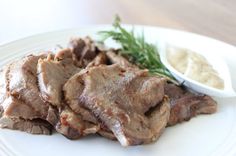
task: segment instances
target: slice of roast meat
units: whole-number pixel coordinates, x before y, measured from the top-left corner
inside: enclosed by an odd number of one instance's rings
[[[12,117],[16,118],[31,119],[40,118],[38,112],[34,110],[34,108],[30,105],[12,96],[10,96],[6,98],[2,104],[2,107],[4,111],[3,115]],[[40,117],[43,118],[45,117]]]
[[[41,134],[48,135],[52,133],[52,127],[49,123],[44,121],[45,120],[38,119],[28,120],[20,118],[11,118],[7,116],[4,116],[0,118],[0,127],[2,128],[6,128],[10,129],[23,131],[26,132],[33,134]]]
[[[90,133],[96,133],[99,128],[99,126],[83,120],[82,114],[76,113],[66,106],[64,102],[63,95],[63,86],[69,78],[80,71],[81,69],[74,65],[73,63],[71,51],[70,49],[63,49],[55,55],[55,58],[48,56],[48,58],[39,60],[37,68],[38,72],[38,77],[41,94],[43,99],[57,109],[58,113],[57,120],[53,125],[58,132],[63,134],[68,138],[73,139],[77,139],[81,137]]]
[[[53,125],[53,126],[57,132],[61,133],[61,134],[70,139],[77,139],[81,137],[82,136],[92,133],[96,133],[96,132],[99,127],[96,127],[92,125],[86,124],[83,121],[80,115],[74,113],[71,109],[66,106],[63,107],[63,109],[59,109],[54,107],[55,106],[50,106],[49,108],[48,115],[46,120]]]
[[[168,126],[171,126],[181,122],[190,120],[193,117],[199,114],[211,114],[216,112],[217,108],[216,102],[210,97],[206,95],[201,95],[192,93],[185,89],[181,87],[179,87],[174,84],[172,84],[166,83],[165,88],[165,93],[170,99],[170,104],[171,108],[170,117],[168,122]]]
[[[40,59],[38,62],[37,68],[38,76],[38,80],[39,86],[41,93],[43,99],[48,102],[55,106],[57,106],[61,105],[62,101],[62,88],[64,84],[71,76],[80,71],[80,68],[77,68],[73,63],[71,53],[69,49],[65,49],[58,53],[55,57],[55,60],[53,57],[49,55],[46,59]]]
[[[59,114],[60,122],[59,121],[56,125],[56,130],[60,133],[66,136],[67,138],[72,139],[78,139],[83,136],[96,133],[98,131],[100,127],[89,122],[85,122],[79,114],[75,114],[71,109],[66,107],[67,108],[62,109]]]
[[[46,54],[41,54],[43,55],[35,56],[31,55],[26,57],[21,60],[18,60],[6,66],[1,75],[0,90],[1,101],[0,105],[2,109],[2,115],[0,119],[0,127],[5,128],[15,129],[35,134],[51,134],[52,128],[46,120],[40,120],[46,118],[48,106],[43,102],[39,96],[39,91],[37,86],[36,71],[36,67],[38,59],[46,57]]]
[[[82,77],[82,75],[88,70],[84,70],[79,73],[76,74],[69,79],[66,83],[63,88],[65,100],[68,105],[75,113],[80,114],[83,120],[89,122],[96,124],[97,126],[101,128],[98,131],[98,133],[104,137],[114,140],[116,139],[112,132],[104,125],[98,121],[97,120],[95,116],[86,108],[82,105],[80,100],[77,98],[82,94],[84,87],[84,83]]]
[[[9,94],[17,99],[21,100],[24,103],[30,107],[35,112],[31,112],[32,116],[27,119],[42,118],[46,118],[48,109],[48,105],[43,101],[39,95],[39,92],[37,80],[37,71],[36,67],[39,59],[44,58],[48,55],[44,54],[38,56],[30,55],[20,60],[14,62],[10,65],[9,69],[8,78],[7,78],[9,85]],[[8,104],[11,105],[11,103]]]
[[[99,126],[100,126],[101,129],[99,129],[98,133],[103,136],[110,139],[114,140],[115,138],[115,137],[111,131],[104,125],[98,122],[96,118],[88,109],[84,107],[80,100],[77,98],[82,94],[84,87],[84,83],[82,78],[83,74],[88,70],[84,70],[80,72],[71,77],[66,83],[63,88],[65,100],[68,105],[75,113],[80,114],[83,120],[89,122],[93,123]]]
[[[149,76],[147,70],[141,70],[131,69],[127,70],[117,65],[112,65],[108,66],[91,67],[83,75],[84,85],[85,87],[80,97],[80,99],[86,108],[93,112],[96,117],[110,129],[123,146],[135,145],[139,144],[148,143],[156,140],[160,136],[168,121],[170,109],[168,99],[164,98],[164,86],[165,80],[155,77]],[[152,112],[145,114],[150,108],[153,108]]]
[[[83,73],[84,75],[85,70],[78,73],[76,74],[69,79],[65,84],[63,88],[64,95],[66,103],[68,104],[73,111],[77,113],[82,115],[83,120],[85,120],[93,123],[97,123],[97,120],[91,112],[85,108],[83,106],[78,99],[78,98],[82,93],[84,89],[84,83],[82,77]]]
[[[97,53],[97,49],[94,42],[88,37],[84,37],[86,38],[75,38],[71,40],[69,44],[69,48],[71,49],[72,53],[72,57],[75,64],[79,67],[84,68],[96,57]]]

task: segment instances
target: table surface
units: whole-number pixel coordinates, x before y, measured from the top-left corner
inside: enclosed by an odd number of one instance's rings
[[[192,32],[212,37],[226,42],[231,44],[236,45],[236,0],[36,0],[0,0],[0,45],[18,39],[35,34],[62,29],[74,28],[87,25],[102,24],[111,24],[115,14],[119,14],[123,21],[123,23],[159,26],[178,29]]]

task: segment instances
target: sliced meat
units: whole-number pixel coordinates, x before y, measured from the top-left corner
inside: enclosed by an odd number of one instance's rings
[[[68,108],[64,108],[59,114],[60,114],[60,122],[58,122],[56,126],[56,130],[60,133],[66,136],[67,138],[72,139],[77,139],[81,137],[89,134],[93,134],[97,132],[98,131],[100,127],[89,122],[85,122],[79,114],[76,114]]]
[[[90,133],[96,133],[99,128],[99,126],[83,120],[83,114],[76,113],[66,106],[64,102],[63,95],[63,86],[69,78],[80,71],[81,69],[74,65],[73,63],[71,51],[70,49],[63,49],[55,55],[54,60],[52,56],[48,56],[48,58],[39,60],[37,68],[38,68],[38,77],[41,94],[43,99],[57,109],[57,116],[55,117],[57,122],[53,123],[53,125],[58,132],[64,135],[68,138],[73,139],[77,139],[81,137]]]
[[[9,94],[15,98],[18,99],[30,107],[33,112],[31,112],[32,116],[26,119],[42,118],[46,118],[48,109],[48,105],[41,99],[39,95],[40,93],[38,88],[37,77],[37,73],[36,69],[37,63],[40,58],[44,58],[48,55],[44,54],[43,54],[38,56],[31,55],[26,57],[21,60],[16,61],[10,65],[9,70],[10,70],[7,76],[9,78],[7,78],[9,85]],[[23,114],[18,117],[20,117],[24,116]],[[11,103],[8,104],[11,105]],[[13,108],[15,107],[10,107]],[[24,113],[26,112],[21,112]]]
[[[78,99],[78,97],[82,94],[84,87],[84,83],[82,78],[82,74],[83,75],[85,71],[86,72],[85,70],[78,73],[76,74],[69,79],[65,84],[63,88],[64,95],[66,102],[70,107],[73,111],[81,115],[83,119],[83,120],[95,123],[97,123],[97,120],[91,112],[85,108],[83,106]]]
[[[91,124],[85,124],[80,115],[79,114],[75,114],[72,110],[63,104],[64,105],[63,109],[54,108],[56,107],[50,105],[49,108],[48,115],[46,119],[54,128],[58,133],[60,133],[66,137],[70,139],[78,139],[83,136],[92,133],[96,133],[99,127],[97,127]]]
[[[62,88],[64,84],[71,76],[80,71],[80,68],[78,68],[73,64],[70,50],[63,50],[57,54],[55,58],[55,60],[49,55],[47,59],[40,59],[37,66],[38,78],[39,86],[41,93],[43,99],[48,102],[55,106],[59,106],[61,104],[62,98]]]
[[[71,40],[69,44],[69,48],[71,49],[72,53],[72,57],[75,64],[79,67],[85,67],[95,58],[97,54],[97,50],[95,44],[89,37],[84,37],[86,38],[76,38]]]
[[[123,146],[134,145],[152,142],[158,138],[167,124],[170,110],[168,100],[164,96],[164,80],[156,77],[149,76],[147,71],[141,70],[135,70],[133,69],[127,70],[117,65],[112,65],[110,66],[104,66],[92,67],[83,75],[84,85],[85,87],[80,99],[84,105],[86,107],[92,111],[96,117],[110,129]],[[147,115],[144,114],[152,107],[153,111]]]
[[[128,61],[127,59],[122,56],[118,54],[115,54],[117,53],[113,50],[109,50],[111,51],[107,51],[106,54],[109,60],[112,64],[117,64],[122,67],[125,68],[129,67],[132,68],[136,68],[138,67]]]
[[[18,117],[25,119],[31,119],[40,118],[38,112],[34,110],[34,108],[30,105],[12,96],[8,96],[10,97],[6,98],[2,104],[2,107],[4,111],[3,115],[12,117],[17,118]],[[43,118],[42,116],[41,118]]]
[[[96,127],[100,127],[100,125],[94,115],[88,110],[81,105],[79,99],[78,101],[78,97],[82,92],[84,88],[83,83],[83,81],[81,75],[83,74],[83,70],[82,72],[76,74],[69,79],[65,84],[63,88],[64,96],[66,102],[69,106],[75,113],[80,115],[84,122],[88,124],[90,122],[94,124],[94,126],[97,125]],[[86,68],[89,68],[93,66],[97,66],[101,64],[106,64],[107,62],[107,57],[105,53],[104,52],[100,52],[87,66]],[[110,138],[108,139],[113,139],[115,138],[112,132],[107,129],[101,129],[95,128],[98,132],[100,135]]]
[[[41,134],[48,135],[52,133],[52,127],[49,123],[44,121],[45,120],[37,119],[31,120],[27,120],[20,118],[11,118],[7,116],[3,116],[5,117],[0,118],[0,127],[2,128],[6,128],[10,129],[24,131],[33,134]]]
[[[41,99],[39,95],[39,91],[37,86],[36,71],[36,67],[38,59],[46,57],[46,54],[41,54],[43,55],[35,56],[31,55],[26,57],[21,60],[16,61],[6,66],[1,75],[0,93],[1,99],[0,104],[2,111],[2,115],[0,119],[0,127],[14,129],[24,131],[35,134],[51,134],[52,128],[48,122],[40,119],[46,118],[48,106]]]
[[[216,112],[217,108],[216,102],[210,97],[205,95],[200,95],[192,93],[183,88],[176,86],[177,85],[167,83],[165,86],[165,94],[169,96],[170,100],[171,108],[170,117],[168,123],[169,126],[172,126],[176,124],[181,122],[190,120],[193,117],[199,114],[211,114]]]
[[[84,89],[84,84],[83,79],[82,77],[85,72],[87,72],[87,70],[84,70],[79,73],[76,74],[69,79],[66,83],[63,88],[65,100],[68,105],[75,113],[80,114],[83,120],[89,122],[93,123],[101,127],[98,132],[101,135],[107,138],[114,140],[115,138],[115,137],[111,131],[104,125],[99,123],[97,120],[97,119],[88,109],[84,107],[82,103],[78,98],[82,93]]]
[[[97,55],[86,67],[87,68],[94,66],[97,66],[103,64],[107,64],[108,61],[107,56],[105,53],[106,52],[101,52],[98,54]]]
[[[97,133],[101,134],[100,135],[109,139],[115,140],[116,139],[112,132],[104,125],[98,122],[95,116],[86,108],[82,105],[80,100],[78,98],[82,93],[84,88],[84,84],[83,81],[82,76],[86,70],[76,74],[69,79],[64,86],[63,89],[66,102],[75,113],[80,114],[83,120],[89,122],[90,122],[98,126],[101,129],[97,129]]]

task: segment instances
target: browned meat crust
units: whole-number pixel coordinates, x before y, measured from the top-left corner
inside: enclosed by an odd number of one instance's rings
[[[170,100],[171,107],[170,118],[167,125],[172,126],[181,122],[190,120],[193,117],[199,114],[211,114],[216,112],[217,108],[216,102],[210,97],[205,95],[199,95],[195,93],[192,93],[183,88],[177,86],[173,84],[168,84],[168,82],[165,86],[165,94],[169,96]]]

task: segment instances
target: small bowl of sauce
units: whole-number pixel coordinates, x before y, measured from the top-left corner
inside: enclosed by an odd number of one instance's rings
[[[167,44],[163,44],[159,50],[160,54],[161,61],[172,74],[176,79],[179,83],[197,92],[217,97],[232,97],[236,96],[236,94],[232,86],[230,74],[227,65],[224,60],[217,56],[206,52],[205,53],[201,52],[197,52],[192,50],[178,47]]]

